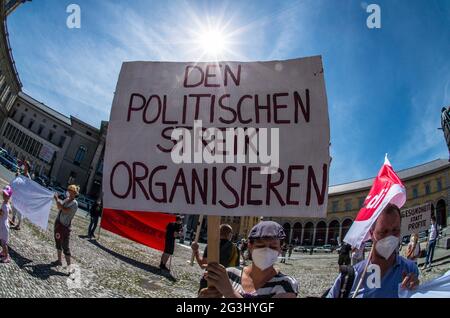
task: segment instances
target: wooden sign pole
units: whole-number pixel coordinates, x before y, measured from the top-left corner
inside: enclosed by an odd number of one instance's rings
[[[219,263],[219,253],[220,231],[220,226],[221,216],[208,216],[207,221],[208,221],[207,226],[207,249],[208,257],[207,255],[208,264],[213,263]]]
[[[204,216],[202,215],[200,215],[199,218],[197,225],[195,237],[195,243],[198,243],[199,238],[203,221]],[[192,266],[193,266],[194,260],[195,255],[193,251],[192,253],[191,259],[190,264]]]

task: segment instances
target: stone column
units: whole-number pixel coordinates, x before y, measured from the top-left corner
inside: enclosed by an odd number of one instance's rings
[[[342,237],[342,223],[339,223],[339,240],[338,244],[339,244],[341,243],[343,238]]]
[[[325,244],[328,244],[328,238],[329,230],[329,226],[330,225],[326,224],[326,229],[325,227],[326,231],[325,240]]]
[[[300,241],[300,245],[303,245],[304,233],[305,229],[303,225],[302,224],[302,228]]]
[[[293,227],[290,228],[289,239],[288,244],[290,244],[292,240],[293,231]]]
[[[315,224],[314,223],[313,234],[312,246],[315,246],[316,235],[317,225]]]

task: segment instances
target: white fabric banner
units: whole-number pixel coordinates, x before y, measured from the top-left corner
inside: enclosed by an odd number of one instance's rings
[[[209,63],[147,62],[126,62],[122,66],[111,111],[106,146],[103,180],[105,207],[119,210],[167,212],[189,214],[269,216],[326,217],[326,213],[330,159],[329,152],[330,131],[322,61],[320,56],[282,61],[258,62],[213,62]]]
[[[445,274],[437,278],[427,282],[417,287],[417,289],[412,291],[405,289],[401,289],[399,286],[399,297],[402,298],[450,298],[450,271],[447,271]]]
[[[12,200],[12,204],[15,209],[21,213],[23,217],[27,218],[29,221],[43,229],[46,230],[48,225],[48,221],[54,193],[30,179],[23,176],[18,176],[12,181],[10,185],[13,191]]]

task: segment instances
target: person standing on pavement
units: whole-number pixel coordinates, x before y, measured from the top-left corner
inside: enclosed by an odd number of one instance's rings
[[[54,227],[54,235],[58,259],[50,264],[54,266],[62,266],[62,256],[63,252],[67,263],[67,267],[71,265],[70,239],[71,223],[78,209],[78,203],[75,198],[79,193],[79,186],[71,184],[67,189],[65,201],[60,201],[57,193],[54,194],[54,198],[56,202],[57,209],[59,210]]]
[[[432,215],[431,218],[431,223],[429,233],[426,256],[424,265],[423,265],[422,269],[430,269],[434,254],[434,252],[438,235],[438,231],[437,226],[436,219],[434,215]]]
[[[91,206],[90,210],[90,214],[91,220],[88,229],[88,237],[89,239],[96,238],[94,234],[97,227],[99,217],[101,216],[103,208],[102,206],[102,202],[101,198],[98,198],[95,203]]]
[[[286,263],[286,255],[288,248],[286,243],[284,241],[283,244],[281,248],[281,258],[280,263]]]
[[[419,257],[420,253],[420,244],[418,241],[418,235],[417,233],[413,233],[411,236],[410,241],[407,247],[406,256],[407,259],[411,260],[417,264],[417,258]]]
[[[171,271],[166,267],[167,262],[174,252],[175,244],[175,238],[180,236],[182,229],[183,217],[179,215],[176,216],[176,221],[168,224],[166,228],[165,247],[164,251],[161,257],[160,265],[160,269],[166,271]]]
[[[20,228],[22,220],[22,216],[20,212],[16,209],[14,207],[14,203],[12,208],[13,214],[12,219],[10,224],[12,225],[15,230],[20,230]],[[21,175],[27,178],[31,179],[30,172],[30,165],[29,161],[25,160],[22,162],[23,166],[23,172],[19,172],[21,171],[19,169],[16,173],[16,177],[20,175]],[[17,224],[16,222],[15,224],[16,220],[17,218]]]
[[[344,242],[344,244],[343,242],[339,251],[338,264],[339,265],[350,265],[351,263],[350,254],[351,250],[351,246],[348,244]]]
[[[240,264],[240,253],[238,248],[236,244],[231,241],[233,234],[232,227],[228,224],[222,224],[220,227],[220,242],[219,255],[220,259],[218,262],[226,268],[231,267],[238,267]],[[202,257],[200,257],[199,252],[199,244],[194,242],[191,247],[194,253],[195,258],[200,267],[204,269],[208,265],[207,256],[207,247],[206,245]],[[207,283],[206,279],[202,276],[200,283],[200,290],[207,287]]]
[[[7,244],[9,239],[9,225],[8,220],[9,214],[11,210],[10,200],[12,195],[12,190],[10,186],[6,186],[2,192],[3,198],[3,202],[1,206],[0,215],[0,243],[2,250],[0,256],[0,263],[10,263],[10,258]]]
[[[289,244],[288,247],[288,257],[290,260],[293,250],[294,247],[293,244]]]

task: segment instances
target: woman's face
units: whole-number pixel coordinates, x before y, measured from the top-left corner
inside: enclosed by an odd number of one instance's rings
[[[252,242],[254,243],[249,242],[249,245],[248,245],[250,252],[254,249],[262,248],[266,248],[266,247],[270,248],[279,252],[281,252],[281,247],[280,240],[275,238],[271,238],[273,239],[257,239]]]
[[[6,203],[7,202],[9,201],[9,197],[4,193],[2,193],[3,197],[3,199]]]

